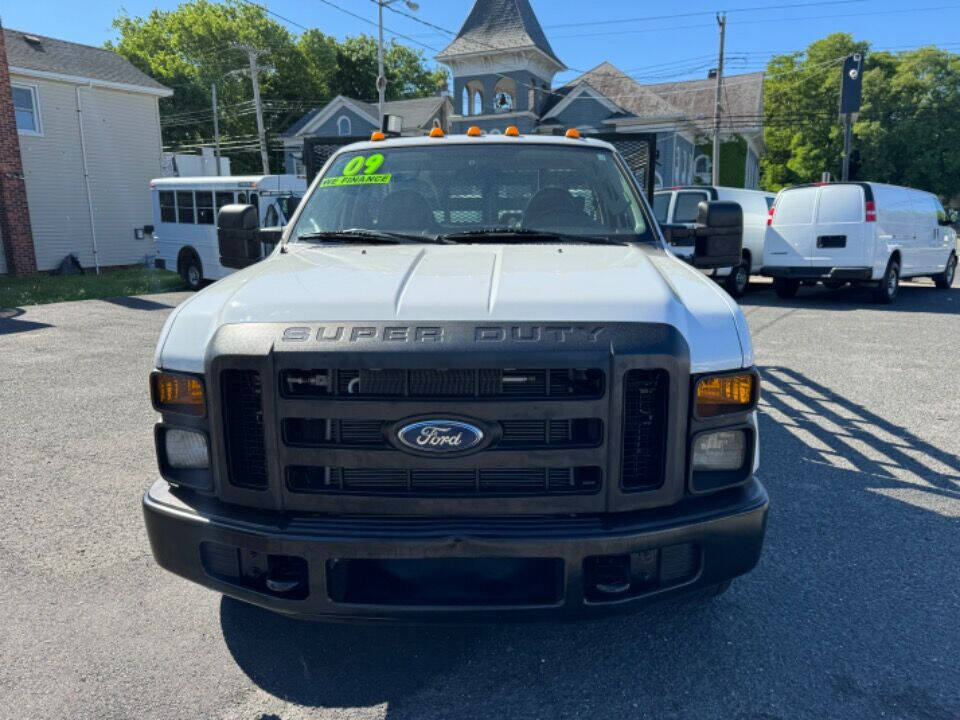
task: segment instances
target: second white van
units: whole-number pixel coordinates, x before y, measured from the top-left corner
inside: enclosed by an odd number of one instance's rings
[[[897,294],[900,278],[930,276],[938,288],[949,288],[953,282],[957,264],[956,235],[937,197],[930,193],[909,188],[869,182],[806,184],[784,189],[778,194],[767,222],[762,273],[773,278],[775,292],[782,298],[794,297],[801,284],[823,282],[827,287],[838,288],[847,283],[872,284],[877,302],[891,303]]]
[[[732,296],[739,297],[745,292],[751,274],[759,271],[762,262],[764,234],[769,209],[776,195],[764,191],[718,186],[686,186],[660,190],[654,193],[654,213],[659,225],[685,225],[691,227],[697,222],[699,203],[707,201],[729,201],[738,203],[741,207],[743,215],[742,263],[734,268],[722,268],[711,273],[712,277],[723,285]],[[675,255],[689,261],[694,253],[694,241],[692,237],[683,237],[676,239],[667,232],[668,247]]]

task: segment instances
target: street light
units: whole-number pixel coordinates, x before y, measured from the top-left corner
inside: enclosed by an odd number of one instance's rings
[[[383,8],[400,0],[376,0],[378,5],[378,77],[376,82],[379,100],[379,121],[382,129],[384,114],[385,93],[387,84],[384,68],[383,12]],[[419,4],[411,0],[402,0],[409,10],[414,11],[419,10]]]

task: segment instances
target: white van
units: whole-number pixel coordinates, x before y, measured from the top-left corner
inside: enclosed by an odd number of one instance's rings
[[[873,284],[877,301],[888,303],[895,298],[900,278],[928,276],[933,278],[938,289],[952,286],[957,263],[956,236],[937,197],[930,193],[908,188],[869,182],[805,184],[781,190],[769,214],[762,273],[774,278],[774,289],[779,297],[788,298],[795,296],[801,283],[822,281],[829,288],[841,287],[848,282]]]
[[[743,214],[743,237],[742,264],[735,269],[725,267],[710,274],[721,283],[733,297],[739,297],[745,292],[751,273],[759,270],[763,255],[763,244],[768,212],[775,198],[774,194],[763,191],[717,186],[685,186],[655,191],[654,196],[653,213],[660,224],[678,224],[693,227],[697,220],[699,202],[707,201],[732,201],[740,204]],[[689,260],[694,254],[694,239],[690,238],[668,242],[668,248],[677,256]]]
[[[305,178],[292,175],[265,175],[267,176],[179,177],[155,179],[150,182],[152,201],[157,267],[177,270],[193,289],[198,289],[205,280],[216,280],[234,271],[220,265],[216,223],[217,212],[225,205],[236,203],[255,205],[261,227],[285,226],[291,217],[306,190]]]

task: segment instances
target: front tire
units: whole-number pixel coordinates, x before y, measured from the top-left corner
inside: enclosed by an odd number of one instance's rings
[[[733,268],[730,274],[724,279],[723,286],[732,297],[738,298],[743,296],[748,286],[750,274],[750,269],[749,265],[746,261],[742,261],[741,264]]]
[[[938,289],[948,289],[952,287],[955,277],[958,259],[954,253],[951,253],[943,272],[933,276],[934,283]]]
[[[777,296],[782,299],[789,299],[793,298],[797,295],[800,285],[800,281],[795,279],[785,278],[774,278],[773,283],[773,287]]]
[[[203,286],[203,272],[201,260],[195,254],[191,254],[182,261],[180,271],[181,276],[192,291],[197,291]]]

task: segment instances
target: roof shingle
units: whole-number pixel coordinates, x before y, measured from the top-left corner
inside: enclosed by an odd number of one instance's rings
[[[135,86],[155,91],[168,91],[166,87],[137,68],[126,59],[113,51],[4,28],[4,36],[8,65],[25,69],[73,76],[113,83]],[[28,41],[26,37],[37,38],[39,42]]]
[[[477,0],[455,39],[437,58],[442,60],[462,55],[502,50],[511,50],[534,46],[563,68],[563,64],[553,51],[530,5],[528,0]]]

